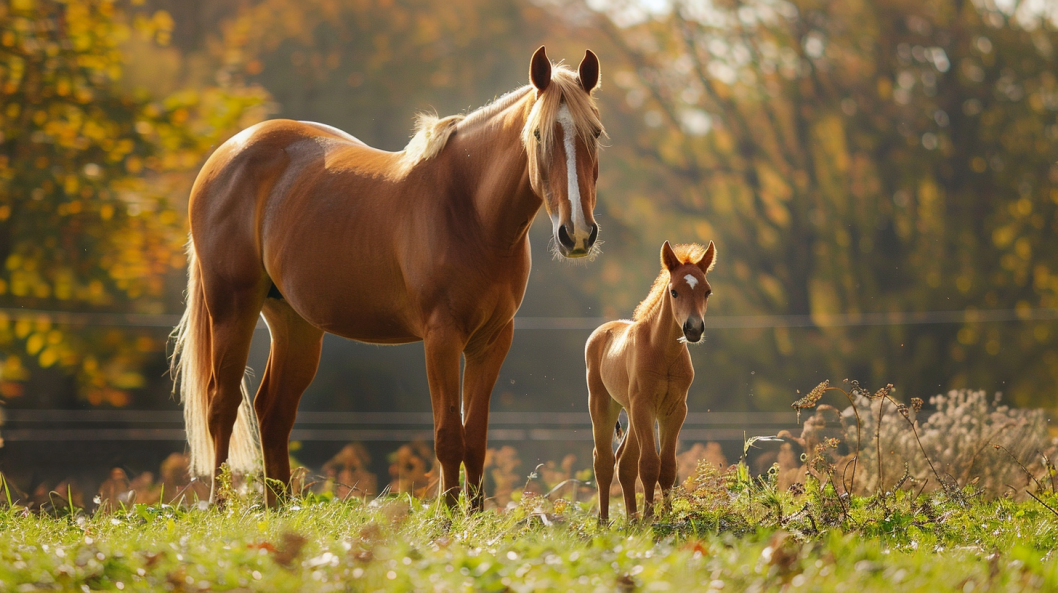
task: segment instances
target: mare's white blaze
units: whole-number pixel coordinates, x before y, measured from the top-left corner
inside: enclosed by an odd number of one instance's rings
[[[699,281],[699,280],[690,274],[685,275],[685,280],[690,286],[693,291]]]
[[[563,104],[560,108],[557,116],[557,120],[563,130],[568,182],[567,196],[571,204],[571,215],[575,233],[585,230],[584,217],[576,165],[576,148],[575,144],[576,132],[575,123],[567,105]]]

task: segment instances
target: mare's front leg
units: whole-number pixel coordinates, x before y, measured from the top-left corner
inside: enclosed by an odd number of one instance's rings
[[[675,483],[677,471],[676,451],[679,433],[687,415],[686,392],[684,392],[681,399],[674,409],[659,418],[660,439],[661,445],[659,482],[666,507],[669,503],[669,494]]]
[[[447,506],[454,507],[458,500],[459,470],[465,453],[464,429],[461,421],[460,406],[460,357],[466,343],[453,324],[445,322],[432,322],[424,337],[425,356],[434,422],[435,438],[435,453],[441,466],[440,490]]]
[[[482,510],[484,501],[483,482],[483,470],[486,452],[489,409],[490,398],[501,367],[510,347],[513,338],[514,324],[512,320],[490,339],[481,343],[471,343],[465,353],[466,361],[463,385],[464,425],[464,450],[463,461],[466,473],[466,484],[474,510]]]

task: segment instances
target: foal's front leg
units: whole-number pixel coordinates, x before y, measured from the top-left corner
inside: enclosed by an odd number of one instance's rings
[[[684,399],[675,409],[659,418],[660,439],[661,445],[659,482],[666,507],[669,503],[669,494],[675,483],[677,471],[676,452],[679,432],[685,420],[688,408]]]
[[[483,469],[487,445],[487,435],[490,398],[501,367],[508,352],[513,338],[514,324],[512,320],[490,340],[482,344],[475,344],[465,353],[466,359],[463,385],[464,425],[465,445],[463,461],[466,473],[466,483],[473,509],[482,511],[484,502],[483,481]]]
[[[654,403],[652,398],[644,396],[631,398],[631,408],[629,416],[631,427],[640,446],[639,457],[639,477],[643,485],[645,493],[644,508],[645,506],[644,519],[651,519],[654,513],[654,492],[659,480],[660,468],[660,459],[657,449],[654,428],[656,413],[653,407]]]
[[[435,453],[441,466],[440,490],[447,505],[452,508],[458,501],[459,471],[465,449],[463,429],[460,412],[460,357],[465,344],[452,324],[433,324],[424,338],[426,364],[434,422],[435,438]]]

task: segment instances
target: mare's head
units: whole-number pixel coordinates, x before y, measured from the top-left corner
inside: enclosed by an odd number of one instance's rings
[[[598,170],[599,139],[605,132],[600,121],[598,109],[591,94],[598,84],[600,75],[598,58],[592,51],[587,51],[576,73],[562,66],[553,66],[545,54],[544,47],[540,47],[533,56],[530,68],[530,81],[535,90],[535,97],[522,132],[522,139],[528,155],[530,183],[534,192],[542,199],[553,226],[553,235],[558,252],[565,257],[593,256],[597,251],[598,227],[593,218]]]
[[[706,274],[715,265],[715,247],[711,240],[707,248],[697,244],[676,245],[674,249],[666,240],[661,249],[661,261],[664,271],[668,272],[667,294],[663,297],[671,300],[671,311],[678,326],[682,328],[686,341],[695,343],[700,340],[704,331],[704,316],[708,303],[708,299],[712,292]]]

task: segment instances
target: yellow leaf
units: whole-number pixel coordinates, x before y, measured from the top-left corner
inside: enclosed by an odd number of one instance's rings
[[[36,355],[43,347],[45,343],[45,339],[43,335],[35,333],[29,337],[26,343],[26,351],[32,355]]]
[[[23,318],[18,320],[15,324],[15,334],[19,339],[23,339],[31,332],[32,328],[32,323],[27,319]],[[9,361],[12,359],[8,359]]]
[[[47,368],[53,365],[58,359],[58,351],[54,348],[46,348],[40,355],[38,362],[42,368]]]

